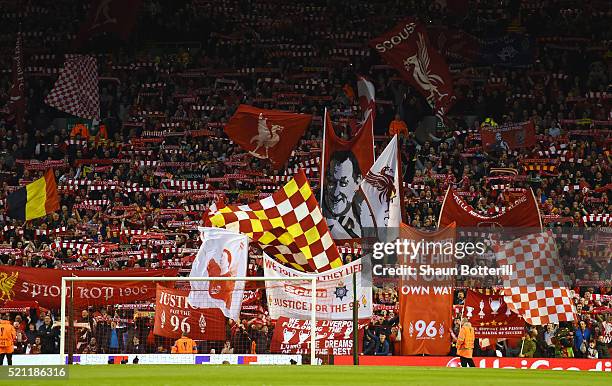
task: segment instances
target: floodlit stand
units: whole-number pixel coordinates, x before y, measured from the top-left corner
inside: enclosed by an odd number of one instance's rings
[[[268,278],[262,277],[79,277],[71,276],[69,277],[62,277],[61,288],[61,315],[60,338],[60,364],[66,363],[65,345],[66,331],[66,311],[67,283],[73,284],[78,281],[96,281],[100,282],[111,281],[145,281],[154,282],[199,281],[303,281],[310,281],[312,286],[311,291],[311,300],[312,306],[310,322],[311,322],[310,351],[310,365],[317,365],[316,352],[316,285],[317,278],[312,276],[308,277],[272,277]]]

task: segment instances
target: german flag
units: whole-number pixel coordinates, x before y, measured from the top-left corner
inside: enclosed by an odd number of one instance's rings
[[[8,195],[6,199],[7,207],[7,215],[12,218],[23,220],[29,220],[45,216],[49,213],[59,210],[59,198],[57,188],[53,171],[50,169],[45,172],[44,176]]]

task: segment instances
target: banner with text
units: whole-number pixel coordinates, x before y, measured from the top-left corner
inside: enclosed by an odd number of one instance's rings
[[[503,296],[491,289],[479,290],[474,290],[468,289],[464,304],[464,311],[463,316],[469,319],[474,329],[476,338],[519,338],[524,334],[525,328],[525,322],[515,313],[509,309],[503,299]]]
[[[421,275],[416,278],[412,277],[403,277],[401,281],[399,301],[400,305],[400,318],[403,331],[401,343],[401,355],[444,355],[448,353],[450,342],[450,329],[452,325],[453,283],[454,277],[431,275]],[[438,243],[455,239],[455,231],[454,224],[450,224],[443,229],[433,232],[423,232],[402,223],[400,237],[413,242]],[[406,260],[406,256],[399,257],[408,265],[427,266],[434,268],[446,268],[454,266],[455,262],[453,257],[438,253],[434,251],[427,252],[423,251],[417,258]]]
[[[531,121],[509,124],[495,127],[487,126],[481,127],[480,131],[483,147],[488,150],[502,150],[506,151],[511,149],[526,148],[531,148],[535,146],[536,142],[535,124]]]
[[[184,332],[191,338],[197,340],[223,340],[226,338],[225,329],[225,317],[219,308],[197,308],[190,305],[187,300],[189,290],[167,288],[158,284],[156,291],[156,300],[154,334],[170,338],[180,338]]]
[[[316,306],[317,318],[324,320],[353,320],[353,273],[356,273],[357,295],[359,306],[359,318],[369,318],[372,314],[372,298],[371,287],[362,287],[362,281],[361,277],[362,265],[360,260],[320,274],[306,274],[282,265],[264,253],[264,267],[265,277],[304,277],[304,282],[287,281],[276,282],[266,281],[266,290],[270,317],[277,320],[280,316],[301,319],[309,319],[312,310],[310,278],[317,277],[316,294]]]
[[[143,277],[177,276],[178,269],[137,269],[117,271],[85,271],[7,266],[0,266],[0,293],[5,300],[13,300],[24,301],[37,300],[40,306],[50,309],[59,309],[61,301],[61,283],[62,277],[78,276],[83,277]],[[155,293],[155,282],[133,281],[100,281],[92,282],[77,281],[67,285],[68,297],[72,296],[74,290],[74,306],[79,308],[91,305],[109,305],[154,299]]]
[[[277,321],[272,338],[270,349],[271,353],[294,354],[305,354],[310,353],[310,348],[311,324],[309,320],[302,320],[284,317],[280,317]],[[353,335],[354,327],[352,321],[337,321],[317,320],[316,329],[316,355],[351,355],[353,346]],[[359,320],[358,343],[358,350],[361,351],[361,346],[363,339],[364,328],[369,322],[369,320]]]

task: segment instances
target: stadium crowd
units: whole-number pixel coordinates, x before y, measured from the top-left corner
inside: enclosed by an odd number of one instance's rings
[[[24,224],[0,214],[0,261],[5,265],[75,269],[120,270],[135,267],[179,267],[183,274],[188,272],[198,244],[197,227],[207,206],[222,196],[226,202],[248,202],[271,194],[297,166],[305,164],[313,190],[318,184],[317,158],[320,153],[323,108],[329,108],[340,136],[350,137],[349,119],[356,114],[355,74],[365,74],[375,83],[377,110],[374,126],[378,151],[400,120],[408,129],[402,140],[407,224],[426,230],[435,230],[443,196],[450,184],[478,211],[488,215],[503,211],[517,189],[532,187],[539,204],[545,225],[557,231],[610,225],[610,189],[610,47],[609,10],[598,1],[575,2],[471,1],[469,16],[428,1],[295,2],[280,6],[274,1],[145,1],[144,12],[129,41],[119,50],[113,36],[95,37],[87,48],[96,47],[100,81],[101,121],[92,123],[75,120],[43,103],[63,59],[57,52],[68,52],[83,9],[67,0],[42,1],[22,20],[26,65],[27,109],[25,130],[18,130],[10,120],[0,119],[0,198],[34,179],[49,165],[54,168],[61,196],[61,211]],[[365,43],[403,18],[409,10],[432,28],[442,25],[478,36],[498,36],[508,32],[529,34],[532,47],[529,65],[505,66],[475,62],[447,54],[457,99],[446,120],[430,134],[423,126],[432,113],[425,99],[387,68]],[[567,240],[560,243],[567,271],[572,272],[580,321],[529,329],[522,341],[508,341],[477,348],[477,355],[496,355],[496,348],[507,356],[610,357],[608,336],[612,336],[610,245]],[[240,103],[311,113],[316,117],[283,172],[273,171],[268,163],[248,155],[224,135],[223,126]],[[75,331],[75,353],[169,352],[171,341],[154,336],[147,320],[115,307],[83,309]],[[376,314],[363,337],[363,353],[373,355],[397,354],[397,342],[401,340],[396,287],[375,289]],[[17,353],[51,353],[59,351],[58,310],[30,309],[8,315],[17,330]],[[200,352],[241,353],[268,351],[274,325],[263,312],[255,317],[227,324],[227,342],[199,342]],[[530,120],[535,123],[538,147],[519,151],[483,149],[477,130],[487,117],[500,124]],[[18,20],[6,15],[0,28],[2,69],[10,69]],[[516,168],[522,174],[501,188],[487,178],[492,168]],[[554,169],[524,172],[524,159],[547,159]],[[0,78],[0,107],[7,103],[11,71],[4,71]],[[252,251],[251,274],[261,273],[261,262]],[[346,247],[344,260],[352,260],[356,255]],[[458,322],[451,335],[456,342]],[[458,289],[456,305],[462,301]]]

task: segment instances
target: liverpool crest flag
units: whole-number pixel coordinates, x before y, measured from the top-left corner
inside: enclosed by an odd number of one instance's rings
[[[243,104],[239,106],[237,110],[223,130],[235,142],[252,155],[258,158],[269,159],[275,169],[281,168],[286,162],[298,142],[311,122],[312,115],[294,113],[276,110],[266,110]]]
[[[413,86],[425,97],[437,116],[442,117],[448,112],[455,100],[453,93],[452,81],[447,64],[442,56],[430,44],[426,29],[416,19],[410,18],[398,25],[390,31],[370,41],[371,46]]]

